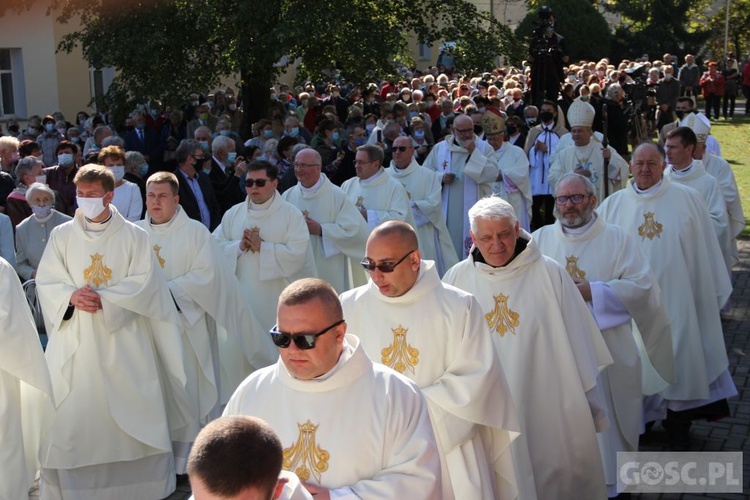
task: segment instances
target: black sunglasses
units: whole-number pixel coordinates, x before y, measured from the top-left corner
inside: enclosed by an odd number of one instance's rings
[[[293,340],[298,349],[302,350],[315,349],[316,339],[335,327],[345,322],[343,318],[319,332],[314,334],[292,334],[281,332],[277,330],[278,326],[276,324],[269,333],[275,345],[280,348],[288,348]]]
[[[252,187],[257,184],[257,186],[261,188],[265,186],[267,182],[271,181],[267,179],[246,179],[245,182],[245,186],[248,187]]]
[[[412,147],[400,146],[393,146],[391,151],[395,151],[404,152],[411,148]]]
[[[377,264],[369,259],[365,259],[359,263],[364,269],[371,272],[377,269],[384,273],[392,273],[396,267],[417,249],[412,250],[394,264],[388,263]]]

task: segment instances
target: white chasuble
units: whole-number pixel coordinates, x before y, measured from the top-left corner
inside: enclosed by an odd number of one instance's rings
[[[400,498],[432,500],[442,498],[440,460],[425,400],[416,385],[391,369],[372,363],[354,335],[346,335],[342,353],[336,366],[326,374],[312,380],[299,380],[290,376],[280,358],[275,365],[256,371],[240,385],[225,409],[224,415],[251,415],[261,418],[270,424],[278,434],[284,448],[283,468],[295,473],[303,481],[332,489],[337,498],[393,499]]]
[[[13,267],[0,257],[0,288],[4,303],[0,307],[0,337],[2,344],[0,356],[0,444],[0,498],[9,500],[27,498],[38,467],[39,435],[42,431],[38,413],[43,410],[42,405],[51,405],[53,392],[48,369],[35,324],[22,288]]]
[[[599,204],[605,199],[604,186],[604,159],[602,155],[602,144],[592,137],[588,145],[584,146],[573,145],[564,149],[557,151],[550,166],[549,175],[550,185],[554,188],[564,174],[580,169],[590,173],[589,181],[594,185],[594,192]],[[619,155],[615,149],[610,146],[608,148],[611,153],[611,157],[609,161],[607,176],[609,180],[609,195],[623,188],[628,178],[628,163]]]
[[[474,294],[482,307],[488,327],[486,331],[493,340],[507,379],[521,428],[521,436],[511,444],[520,493],[518,498],[559,499],[606,498],[606,488],[596,433],[607,428],[608,422],[601,390],[597,383],[599,371],[613,362],[601,334],[575,285],[562,266],[541,254],[528,233],[520,231],[526,247],[505,266],[494,268],[475,259],[482,257],[474,247],[469,258],[461,262],[446,274],[444,281]]]
[[[342,304],[348,328],[358,333],[364,349],[373,360],[394,369],[414,381],[422,390],[428,403],[434,429],[445,468],[443,474],[444,498],[515,498],[517,491],[509,445],[518,435],[519,427],[503,371],[485,327],[482,309],[472,295],[441,282],[433,261],[422,261],[415,285],[401,297],[386,297],[371,280],[366,285],[342,294]]]
[[[659,394],[669,400],[704,400],[710,396],[709,386],[727,369],[728,363],[719,312],[731,293],[731,287],[717,240],[703,200],[695,190],[675,183],[665,176],[659,185],[644,193],[636,192],[633,181],[625,189],[608,198],[597,211],[605,222],[619,226],[634,237],[646,255],[662,291],[662,297],[670,320],[675,361],[675,382]]]
[[[436,144],[422,165],[433,171],[442,184],[443,174],[448,173],[456,174],[453,182],[442,186],[442,205],[443,213],[454,247],[459,258],[465,258],[471,245],[469,233],[468,209],[480,199],[490,195],[492,191],[492,184],[496,181],[498,174],[497,164],[481,151],[478,142],[476,148],[470,155],[467,149],[457,144],[453,137],[449,135],[441,142]],[[493,153],[489,147],[487,153]]]
[[[441,193],[441,184],[439,178],[431,171],[419,165],[413,158],[410,165],[403,169],[396,168],[393,162],[386,172],[403,185],[407,192],[416,225],[414,228],[417,233],[419,244],[419,248],[425,260],[432,260],[436,262],[438,271],[441,276],[451,267],[457,263],[458,259],[443,215]]]
[[[367,212],[367,221],[370,231],[383,222],[391,220],[403,221],[416,228],[406,190],[400,183],[386,174],[382,167],[378,172],[368,179],[362,180],[355,176],[342,184],[341,189],[345,192],[347,197],[359,211],[363,207]]]
[[[49,430],[42,443],[42,491],[47,486],[55,494],[81,498],[82,490],[99,498],[158,498],[169,494],[175,487],[170,436],[181,436],[191,419],[183,360],[180,320],[167,286],[153,255],[147,233],[121,217],[110,203],[111,218],[103,224],[86,223],[80,209],[73,220],[54,228],[37,272],[37,289],[50,338],[46,354],[54,391],[56,407]],[[75,309],[69,319],[64,319],[72,293],[87,285],[99,294],[103,308],[92,314]]]
[[[662,301],[661,290],[638,243],[621,228],[604,222],[599,216],[582,235],[566,234],[559,222],[541,228],[532,235],[542,253],[561,264],[572,278],[589,281],[593,300],[587,303],[615,362],[600,373],[600,378],[611,423],[610,428],[597,435],[603,460],[607,485],[616,485],[616,455],[618,451],[637,451],[642,416],[641,403],[643,391],[642,383],[641,358],[647,357],[663,379],[668,382],[674,381],[674,362],[669,320]],[[644,341],[637,344],[634,338],[639,330]],[[631,317],[639,327],[635,333],[631,328]],[[638,345],[646,345],[644,351],[639,354]]]
[[[307,190],[298,184],[284,192],[283,199],[298,208],[304,216],[311,218],[321,225],[323,235],[310,235],[310,240],[319,278],[323,279],[331,284],[338,294],[355,286],[349,275],[350,269],[358,274],[356,282],[362,282],[364,278],[364,271],[359,264],[364,257],[366,241],[370,231],[366,221],[341,189],[329,181],[325,175],[321,175],[319,181],[320,185]]]
[[[515,146],[507,142],[503,142],[500,148],[495,151],[492,158],[498,165],[502,180],[493,183],[493,192],[511,204],[522,228],[529,231],[532,207],[533,202],[529,174],[529,160],[521,147]]]
[[[277,192],[265,204],[255,205],[249,199],[230,208],[223,217],[220,225],[214,230],[213,234],[241,285],[247,305],[266,333],[275,325],[278,298],[283,289],[297,279],[317,276],[308,230],[302,213],[291,204],[283,200]],[[259,252],[241,251],[240,244],[245,228],[257,232],[263,241]]]

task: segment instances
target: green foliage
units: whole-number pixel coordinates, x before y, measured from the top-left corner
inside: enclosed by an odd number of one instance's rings
[[[610,56],[610,44],[611,36],[609,26],[602,15],[592,4],[589,0],[531,0],[529,13],[522,21],[516,30],[516,36],[526,41],[527,48],[534,28],[534,22],[538,20],[537,11],[540,6],[545,5],[551,8],[557,20],[556,31],[566,39],[568,55],[571,63],[581,60],[596,60]]]
[[[728,52],[733,52],[738,60],[742,60],[750,48],[750,4],[750,0],[731,0],[729,14],[729,27]],[[704,59],[711,59],[721,61],[724,57],[724,42],[726,15],[726,4],[722,3],[713,15],[708,14],[710,8],[702,9],[695,13],[694,19],[703,26],[707,26],[711,36],[707,41],[704,51]]]

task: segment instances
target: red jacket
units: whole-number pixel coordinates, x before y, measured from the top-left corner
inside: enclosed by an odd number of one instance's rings
[[[742,86],[750,87],[750,62],[746,62],[743,68],[743,73]]]
[[[725,81],[723,75],[717,71],[713,76],[707,71],[702,76],[700,79],[700,83],[702,94],[704,98],[710,95],[720,96],[724,96],[724,85]]]

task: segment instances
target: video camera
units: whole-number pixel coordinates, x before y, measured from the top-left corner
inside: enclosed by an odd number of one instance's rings
[[[558,50],[556,37],[552,36],[554,32],[554,19],[552,11],[548,6],[542,6],[538,12],[538,20],[533,21],[534,28],[532,34],[530,48],[530,52],[535,55],[543,55]]]

